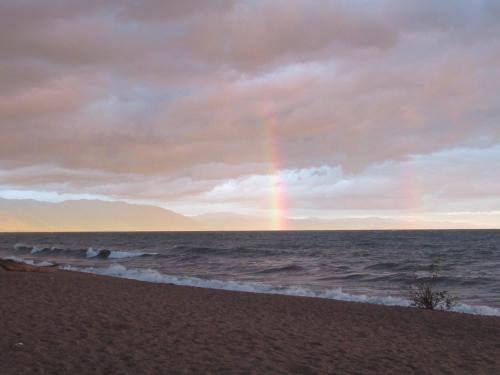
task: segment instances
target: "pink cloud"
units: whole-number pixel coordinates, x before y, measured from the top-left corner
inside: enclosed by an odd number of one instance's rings
[[[170,200],[196,196],[228,180],[266,174],[270,161],[264,149],[269,142],[266,123],[271,116],[276,122],[275,136],[284,169],[305,170],[323,165],[342,169],[350,179],[383,162],[406,162],[416,155],[434,154],[447,149],[492,147],[499,143],[500,31],[497,17],[500,12],[495,2],[461,3],[453,7],[432,2],[407,2],[391,1],[358,3],[322,1],[146,1],[53,1],[34,2],[4,1],[0,15],[0,132],[0,168],[11,170],[38,169],[37,174],[5,178],[1,183],[19,187],[33,185],[40,189],[72,189],[131,198]],[[341,201],[352,206],[354,201],[345,195]],[[355,197],[362,206],[368,201]],[[161,185],[171,192],[162,194]],[[478,188],[466,185],[471,192]]]

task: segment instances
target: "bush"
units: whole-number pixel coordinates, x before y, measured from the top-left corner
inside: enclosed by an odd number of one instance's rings
[[[438,291],[434,289],[437,283],[438,275],[434,270],[430,278],[422,279],[416,279],[410,286],[410,296],[411,306],[424,309],[433,310],[449,310],[455,304],[455,298],[449,294],[449,292],[445,290]],[[430,269],[434,269],[433,265]]]

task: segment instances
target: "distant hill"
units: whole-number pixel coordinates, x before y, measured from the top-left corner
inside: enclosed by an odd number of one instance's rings
[[[0,199],[0,231],[158,231],[181,230],[193,230],[198,229],[198,222],[175,212],[154,206],[129,204],[121,202],[109,202],[93,200],[79,200],[56,203],[41,202],[33,200],[10,200]]]
[[[271,227],[271,222],[269,218],[264,218],[240,215],[229,213],[214,213],[212,214],[206,214],[193,217],[199,224],[203,230],[212,231],[222,230],[245,231],[269,230]]]
[[[369,217],[365,218],[322,219],[313,218],[301,219],[295,219],[289,220],[289,227],[293,230],[364,230],[368,229],[375,230],[395,230],[418,229],[479,229],[479,227],[468,223],[444,222],[443,221],[437,222],[413,220],[414,221],[374,217]]]
[[[412,221],[392,219],[376,217],[370,217],[366,218],[350,218],[328,219],[311,218],[297,219],[288,219],[288,230],[392,230],[415,229],[477,229],[480,227],[467,223],[446,222]],[[233,230],[265,230],[270,228],[270,219],[254,217],[225,213],[219,213],[215,214],[208,214],[195,217],[199,222],[201,227],[205,230],[218,230],[222,229]]]
[[[229,230],[270,230],[271,224],[269,218],[252,217],[229,213],[218,213],[202,215],[194,217],[187,217],[169,210],[149,205],[138,205],[121,202],[109,202],[94,200],[78,200],[55,203],[42,202],[34,200],[12,200],[0,199],[0,232],[15,231],[171,231],[198,230],[212,231]],[[316,218],[294,219],[288,220],[290,230],[321,230],[404,229],[464,229],[477,227],[468,223],[408,221],[374,217],[366,218],[320,219]]]

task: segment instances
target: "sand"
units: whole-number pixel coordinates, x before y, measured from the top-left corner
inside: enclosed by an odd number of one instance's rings
[[[0,374],[206,374],[288,374],[500,374],[500,318],[382,306],[299,297],[233,292],[148,283],[65,271],[49,273],[8,272],[0,269]]]

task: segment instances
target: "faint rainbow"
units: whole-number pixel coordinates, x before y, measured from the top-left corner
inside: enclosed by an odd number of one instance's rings
[[[288,230],[288,217],[287,219],[288,205],[285,181],[283,175],[283,166],[276,132],[277,120],[276,115],[266,116],[264,122],[265,136],[266,158],[268,165],[268,174],[271,180],[271,194],[270,198],[271,214],[271,230]]]

